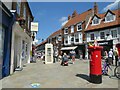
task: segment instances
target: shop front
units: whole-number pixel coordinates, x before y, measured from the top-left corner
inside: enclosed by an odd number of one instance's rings
[[[0,10],[0,15],[1,13],[0,22],[0,79],[9,75],[10,73],[10,64],[11,50],[11,42],[12,30],[12,26],[14,22],[14,18],[13,15],[1,1],[0,3],[0,7],[1,5]]]
[[[76,51],[76,58],[86,59],[85,58],[85,45],[83,43],[82,45],[78,45],[78,48],[74,51]]]
[[[113,49],[113,40],[108,40],[110,41],[98,41],[98,45],[101,46],[103,46],[102,52],[101,53],[103,57],[104,55],[104,51],[110,52],[108,51],[111,49]]]
[[[32,40],[30,36],[27,36],[29,35],[25,32],[24,31],[22,27],[21,29],[21,27],[17,21],[16,21],[13,26],[12,37],[11,52],[11,62],[10,69],[10,73],[11,75],[14,71],[18,70],[16,71],[21,71],[26,64],[26,63],[30,63],[30,56],[31,44],[31,40]]]

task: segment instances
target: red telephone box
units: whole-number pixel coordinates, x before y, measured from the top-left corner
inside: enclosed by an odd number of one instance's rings
[[[94,46],[92,47],[88,47],[90,54],[90,80],[92,83],[96,83],[97,84],[102,83],[102,72],[101,61],[102,63],[101,58],[101,51],[103,47],[99,46]]]
[[[116,45],[117,49],[118,49],[119,55],[120,57],[120,43]]]

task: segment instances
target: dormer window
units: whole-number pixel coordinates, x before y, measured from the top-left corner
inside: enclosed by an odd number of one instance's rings
[[[64,30],[64,34],[68,34],[68,28],[65,28]]]
[[[106,16],[105,18],[105,22],[110,22],[115,20],[115,15],[113,15],[113,14],[109,12]]]
[[[82,29],[82,23],[78,23],[80,24],[77,24],[77,31],[81,31]]]
[[[98,24],[99,23],[99,19],[95,19],[94,21],[93,19],[93,24]]]
[[[100,19],[99,18],[95,16],[92,21],[92,25],[96,25],[100,24]]]

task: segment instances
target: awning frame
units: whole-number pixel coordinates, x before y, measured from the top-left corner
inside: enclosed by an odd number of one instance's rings
[[[79,46],[75,46],[71,47],[62,47],[61,50],[73,50],[77,48]]]

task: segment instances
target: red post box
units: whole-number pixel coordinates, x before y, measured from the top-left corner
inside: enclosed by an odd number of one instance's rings
[[[119,54],[119,58],[120,56],[120,43],[115,46],[117,47]]]
[[[99,84],[102,83],[102,73],[101,60],[101,51],[103,47],[99,46],[95,46],[91,47],[88,47],[90,54],[90,81],[93,83]]]

